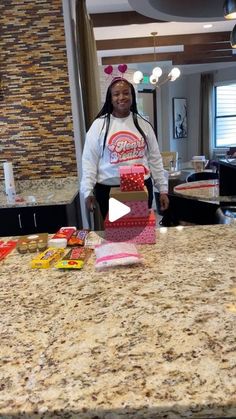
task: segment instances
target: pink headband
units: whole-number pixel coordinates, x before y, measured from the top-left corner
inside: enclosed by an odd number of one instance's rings
[[[122,77],[114,77],[111,82],[109,86],[109,87],[113,85],[115,83],[119,81],[123,81],[130,85],[130,82],[126,79]]]

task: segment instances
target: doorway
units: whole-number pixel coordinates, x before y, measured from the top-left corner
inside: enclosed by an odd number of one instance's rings
[[[139,111],[141,115],[151,123],[154,129],[154,131],[157,137],[157,113],[156,94],[156,90],[154,89],[144,89],[139,91],[138,90],[137,101],[138,111]]]

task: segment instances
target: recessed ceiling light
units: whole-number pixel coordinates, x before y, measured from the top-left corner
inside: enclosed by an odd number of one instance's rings
[[[205,28],[210,28],[214,25],[210,24],[206,24],[202,26]]]

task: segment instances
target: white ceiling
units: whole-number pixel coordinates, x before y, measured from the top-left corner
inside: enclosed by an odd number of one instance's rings
[[[148,17],[166,21],[200,21],[198,22],[207,21],[215,21],[224,20],[223,14],[224,4],[224,0],[199,0],[195,1],[183,0],[142,0],[144,1],[136,0],[128,0],[131,7],[137,12],[143,15]]]
[[[150,36],[151,31],[157,31],[159,35],[167,35],[182,34],[206,32],[231,31],[236,23],[235,20],[230,21],[224,20],[218,20],[220,21],[188,22],[179,22],[155,23],[133,25],[113,26],[102,28],[94,28],[96,40],[118,38],[125,38],[145,36]],[[127,0],[114,0],[110,1],[104,0],[86,0],[87,9],[89,14],[114,12],[123,11],[131,11],[133,10]],[[206,29],[202,26],[208,23],[214,25],[210,28]],[[143,0],[138,0],[143,4]]]
[[[116,26],[94,28],[95,39],[98,40],[143,37],[150,37],[152,32],[157,32],[159,36],[165,35],[186,34],[210,32],[231,31],[233,28],[236,22],[235,20],[226,20],[222,18],[223,20],[198,22],[194,21],[186,22],[179,22],[175,21],[163,23],[156,22],[154,23]],[[134,1],[122,0],[86,0],[88,14],[105,13],[135,10],[130,5],[130,3],[135,3],[142,4],[142,8],[144,8],[145,0]],[[203,72],[206,66],[207,69],[221,68],[227,66],[236,66],[236,63],[219,63],[202,65],[201,67]],[[104,51],[99,51],[98,56],[99,62],[102,57],[117,55],[117,51],[113,50],[108,50]],[[137,52],[146,54],[152,52],[154,49],[146,48],[139,48]],[[135,49],[122,50],[122,55],[126,55],[135,54]],[[142,70],[146,71],[153,66],[153,63],[147,64],[143,65]],[[192,72],[192,69],[197,67],[189,65],[187,69],[187,73]],[[203,28],[207,23],[211,24],[212,28]],[[160,52],[167,52],[169,48],[164,48],[162,47]],[[136,65],[129,65],[133,69]],[[137,67],[141,68],[140,63]],[[194,0],[188,0],[189,3]],[[217,2],[220,0],[212,0]],[[202,0],[208,2],[209,0]],[[158,54],[158,47],[156,51]]]
[[[89,13],[95,13],[112,12],[127,11],[131,11],[133,10],[130,5],[129,6],[128,0],[112,0],[109,2],[106,0],[86,0],[87,9]]]

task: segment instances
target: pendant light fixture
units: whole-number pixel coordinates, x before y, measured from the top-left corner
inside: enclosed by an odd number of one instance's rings
[[[179,69],[177,67],[173,68],[167,76],[163,80],[159,82],[159,78],[161,77],[163,72],[161,68],[157,66],[153,68],[152,73],[149,78],[149,82],[157,87],[158,87],[164,84],[165,82],[170,81],[174,81],[179,77],[181,73]],[[133,77],[133,81],[136,85],[137,84],[141,83],[143,79],[143,73],[139,70],[134,73]],[[154,62],[156,62],[156,40],[157,32],[150,32],[153,37],[154,57]]]
[[[225,0],[223,8],[224,15],[225,19],[231,20],[232,19],[236,19],[236,0]]]
[[[236,47],[236,25],[235,25],[231,33],[230,38],[231,47],[235,49]]]

